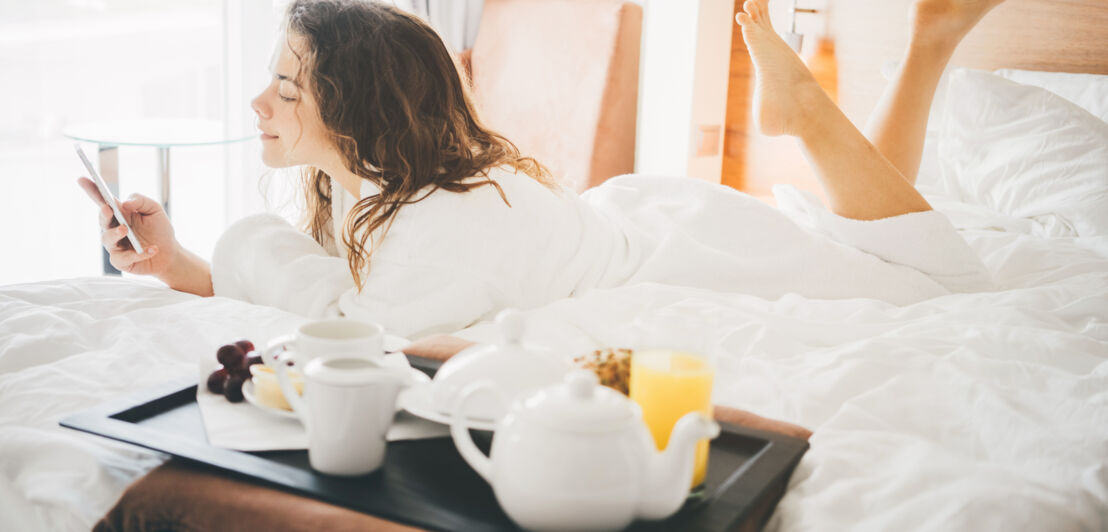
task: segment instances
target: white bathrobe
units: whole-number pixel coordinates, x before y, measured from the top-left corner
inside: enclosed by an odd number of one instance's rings
[[[342,315],[381,323],[392,333],[414,339],[428,334],[457,331],[509,307],[528,309],[593,289],[643,282],[656,282],[751,294],[774,299],[791,292],[814,298],[874,298],[901,305],[957,291],[979,291],[991,287],[988,271],[943,214],[932,211],[865,223],[832,215],[813,198],[787,186],[776,191],[782,211],[732,189],[687,178],[628,175],[614,178],[580,196],[570,191],[554,191],[524,175],[496,169],[490,174],[501,186],[511,206],[506,205],[494,187],[484,186],[462,194],[439,190],[419,202],[401,208],[385,238],[376,247],[361,291],[355,287],[342,244],[322,246],[275,215],[254,215],[236,222],[221,236],[212,258],[214,294],[274,306],[310,317]],[[341,235],[342,222],[356,199],[333,182],[333,234]],[[363,198],[377,191],[368,182],[361,191]]]

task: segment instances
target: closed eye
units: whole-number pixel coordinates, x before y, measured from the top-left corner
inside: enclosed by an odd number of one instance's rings
[[[298,95],[299,87],[297,83],[289,77],[279,74],[275,74],[274,77],[279,81],[278,90],[278,95],[281,100],[288,102],[297,101],[295,95]],[[290,93],[294,96],[289,96]]]

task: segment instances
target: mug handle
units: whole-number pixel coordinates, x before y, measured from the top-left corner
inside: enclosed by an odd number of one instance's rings
[[[292,385],[287,374],[288,363],[292,358],[292,353],[289,348],[295,341],[295,335],[287,335],[278,338],[271,342],[266,348],[262,355],[262,361],[273,369],[277,377],[282,393],[297,416],[307,428],[308,424],[307,407],[300,395]]]

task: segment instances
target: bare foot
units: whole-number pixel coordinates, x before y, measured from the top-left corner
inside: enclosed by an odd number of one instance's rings
[[[743,12],[736,14],[736,20],[742,27],[743,37],[754,63],[756,78],[753,101],[755,121],[762,133],[772,136],[785,134],[799,136],[811,120],[806,116],[813,105],[822,105],[821,99],[831,104],[810,72],[797,55],[777,34],[772,27],[767,6],[767,0],[747,0],[743,6]]]
[[[951,52],[958,43],[990,10],[1005,0],[915,0],[910,13],[913,43],[948,48]]]

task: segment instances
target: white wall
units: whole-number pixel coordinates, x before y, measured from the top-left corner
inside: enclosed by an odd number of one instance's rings
[[[639,173],[674,175],[683,175],[687,173],[689,146],[688,132],[691,121],[696,42],[699,6],[698,0],[643,0],[644,14],[641,51],[635,171]]]

